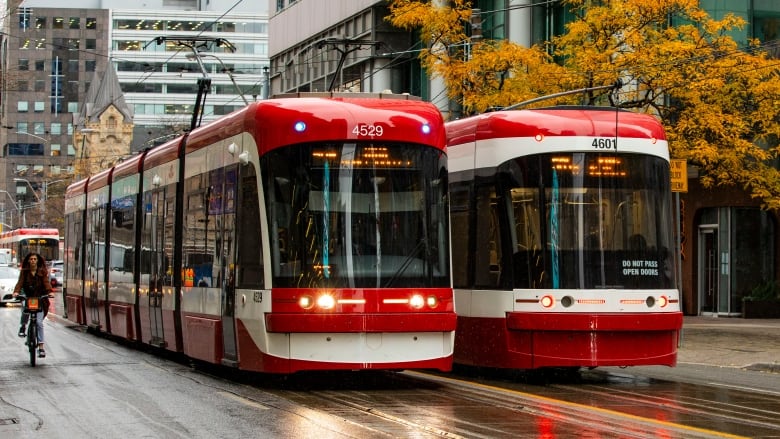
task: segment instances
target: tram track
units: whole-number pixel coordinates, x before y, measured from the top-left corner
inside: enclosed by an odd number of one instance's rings
[[[406,372],[398,374],[387,374],[387,383],[376,388],[339,388],[299,390],[277,389],[266,390],[295,403],[365,427],[372,431],[394,437],[497,438],[539,437],[547,433],[560,437],[581,437],[588,434],[602,438],[740,438],[744,436],[676,422],[672,419],[660,419],[640,413],[632,413],[598,404],[588,405],[521,391],[507,387],[488,385],[460,379],[415,372]],[[595,392],[592,396],[601,398],[602,394]],[[572,391],[564,386],[556,389]]]
[[[780,409],[776,399],[765,395],[750,394],[750,400],[760,407],[753,407],[745,405],[745,398],[741,398],[734,402],[728,401],[721,401],[714,397],[694,397],[683,394],[676,394],[672,400],[668,395],[656,396],[634,391],[630,391],[595,385],[555,385],[554,388],[561,389],[581,395],[586,394],[591,395],[594,402],[602,404],[606,401],[610,406],[633,407],[638,408],[631,411],[656,412],[664,412],[672,414],[677,417],[694,420],[707,420],[706,423],[733,423],[771,431],[780,431]],[[773,405],[774,409],[758,408]],[[696,386],[697,391],[702,391],[702,386]],[[692,387],[688,385],[681,386]]]
[[[476,438],[537,437],[550,433],[557,437],[581,437],[585,434],[606,438],[714,438],[775,437],[780,428],[780,405],[775,394],[670,381],[597,371],[584,371],[574,376],[564,376],[537,383],[522,374],[427,373],[410,371],[399,373],[376,371],[298,374],[287,377],[267,375],[228,373],[225,369],[201,364],[198,371],[235,383],[246,385],[245,391],[237,390],[235,394],[264,406],[296,414],[315,421],[325,416],[362,429],[368,437]],[[282,398],[292,405],[270,403],[261,395],[265,392]]]

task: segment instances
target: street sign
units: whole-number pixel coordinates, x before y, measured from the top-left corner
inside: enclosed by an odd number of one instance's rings
[[[671,159],[670,164],[671,188],[672,192],[688,192],[687,166],[686,159]]]

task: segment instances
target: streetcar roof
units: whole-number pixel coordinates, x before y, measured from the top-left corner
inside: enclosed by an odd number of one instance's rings
[[[116,165],[112,178],[114,180],[121,177],[134,174],[140,172],[143,158],[146,153],[146,150],[141,153],[131,157]]]
[[[617,110],[613,108],[599,107],[555,107],[551,108],[491,112],[446,123],[449,146],[483,139],[507,137],[563,136],[572,137],[615,137],[616,129],[620,138],[637,138],[665,140],[666,136],[663,127],[657,119],[650,115]]]
[[[411,97],[407,99],[398,99],[399,94],[391,97],[367,97],[363,94],[317,95],[303,94],[307,97],[282,97],[253,103],[218,120],[194,130],[186,139],[186,152],[190,152],[243,132],[248,132],[254,136],[260,155],[281,146],[304,143],[353,140],[369,140],[425,144],[444,150],[446,140],[445,133],[439,129],[443,124],[443,119],[437,107],[430,103]],[[362,137],[353,130],[359,124],[381,124],[384,128],[382,135],[374,137]],[[305,129],[297,132],[295,125],[303,121]],[[423,131],[423,124],[431,128],[429,134]]]

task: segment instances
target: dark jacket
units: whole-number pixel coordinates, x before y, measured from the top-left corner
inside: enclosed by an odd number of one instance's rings
[[[35,273],[30,272],[29,267],[21,269],[19,278],[13,292],[17,294],[23,290],[26,297],[36,297],[48,296],[53,290],[51,285],[48,270],[43,266],[39,266]],[[44,297],[41,301],[41,308],[44,312],[44,318],[48,313],[50,302],[48,297]]]

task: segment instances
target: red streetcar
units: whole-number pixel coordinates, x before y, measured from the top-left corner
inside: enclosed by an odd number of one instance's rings
[[[310,370],[408,369],[412,368],[451,369],[456,321],[451,285],[445,135],[442,117],[435,106],[407,96],[358,97],[334,94],[321,97],[289,97],[253,103],[240,110],[69,187],[66,198],[66,286],[68,319],[115,336],[185,354],[191,358],[252,371],[283,373]]]
[[[450,174],[453,269],[458,324],[455,347],[455,363],[485,367],[531,369],[551,367],[571,368],[604,366],[675,365],[682,320],[680,294],[676,287],[678,259],[675,250],[668,145],[662,126],[651,116],[594,107],[560,107],[544,109],[494,112],[447,123]]]
[[[11,259],[10,264],[19,265],[29,252],[34,252],[42,255],[47,262],[59,259],[59,230],[47,228],[20,228],[0,233],[0,247],[10,254]]]

